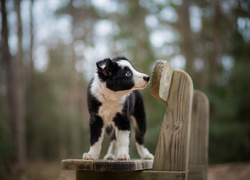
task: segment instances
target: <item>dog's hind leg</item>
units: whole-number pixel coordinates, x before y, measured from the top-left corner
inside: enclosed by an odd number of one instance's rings
[[[103,142],[104,128],[103,121],[101,117],[97,115],[92,115],[90,118],[90,145],[91,143],[90,149],[88,153],[84,153],[83,155],[83,159],[88,160],[94,160],[99,159],[101,148],[102,140]]]
[[[154,157],[148,150],[144,145],[144,138],[145,132],[141,132],[138,126],[136,129],[136,136],[135,134],[136,138],[135,137],[136,141],[136,144],[137,150],[142,160],[143,159],[153,159]]]
[[[143,159],[154,159],[154,157],[148,150],[144,145],[145,144],[139,144],[137,141],[136,144],[137,150],[142,160]]]
[[[137,150],[142,160],[143,159],[153,159],[154,157],[148,150],[144,145],[144,138],[146,131],[146,117],[144,107],[144,105],[141,93],[140,94],[137,90],[136,95],[136,99],[134,107],[134,111],[132,115],[130,117],[135,128],[135,134],[136,144]]]
[[[143,159],[153,159],[154,157],[148,150],[144,145],[144,137],[146,130],[146,122],[142,123],[137,123],[138,121],[141,122],[146,120],[144,119],[137,119],[133,116],[131,116],[132,121],[135,128],[135,134],[136,144],[137,150],[142,160]]]
[[[106,128],[106,132],[110,139],[110,145],[107,153],[104,157],[105,160],[115,160],[116,158],[116,140],[114,128],[111,126],[107,126]]]

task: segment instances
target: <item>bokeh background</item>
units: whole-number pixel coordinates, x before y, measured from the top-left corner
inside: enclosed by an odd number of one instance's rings
[[[122,54],[131,60],[135,68],[150,75],[154,64],[157,59],[167,60],[172,67],[182,69],[189,73],[193,80],[195,89],[200,89],[206,93],[210,102],[209,164],[217,164],[235,162],[241,162],[246,163],[250,161],[250,35],[250,0],[137,0],[133,1],[109,0],[1,0],[1,32],[0,71],[0,179],[54,179],[58,177],[53,172],[61,173],[55,168],[60,168],[60,160],[67,158],[81,158],[82,153],[89,149],[89,141],[88,116],[86,101],[86,87],[94,72],[96,61]],[[143,92],[146,107],[148,123],[148,129],[146,137],[146,146],[154,153],[166,105],[150,96],[149,86]],[[130,150],[132,158],[138,158],[133,138],[131,138]],[[106,152],[108,143],[107,137],[103,144],[102,156]],[[42,175],[39,169],[47,169],[46,173]]]

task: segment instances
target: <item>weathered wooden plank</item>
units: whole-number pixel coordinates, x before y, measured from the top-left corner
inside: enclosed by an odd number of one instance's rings
[[[61,161],[61,169],[64,170],[84,170],[89,171],[87,170],[100,171],[136,171],[141,170],[152,169],[153,164],[153,160],[129,160],[125,161],[105,160],[92,160],[74,159],[66,159]]]
[[[151,82],[153,82],[154,83],[150,83],[150,90],[152,95],[156,98],[164,102],[167,102],[169,94],[170,87],[172,78],[173,70],[171,66],[169,65],[167,61],[159,60],[155,63],[155,64],[151,77]]]
[[[154,170],[167,171],[188,171],[189,148],[190,132],[190,126],[191,114],[193,91],[193,84],[191,79],[188,74],[181,70],[174,70],[172,77],[172,82],[170,87],[166,110],[158,142],[156,149],[153,167]],[[167,81],[162,81],[158,79],[152,79],[151,82],[153,84],[158,84]],[[153,95],[162,97],[165,95]],[[154,90],[153,93],[157,93]],[[165,91],[160,91],[163,93]],[[158,66],[165,65],[163,64]]]
[[[104,160],[96,160],[94,163],[94,170],[97,171],[135,171],[148,169],[152,169],[153,164],[153,160],[136,160],[118,161],[114,161],[108,160],[110,161]]]
[[[186,172],[184,171],[178,172],[170,171],[172,172],[164,171],[142,171],[116,172],[118,171],[114,172],[106,171],[107,172],[99,171],[84,171],[78,170],[76,173],[76,180],[100,180],[104,179],[121,180],[182,180],[186,179]]]
[[[208,139],[209,119],[209,103],[208,99],[205,94],[200,91],[194,90],[193,103],[192,114],[191,127],[190,148],[190,160],[189,164],[192,165],[207,165],[208,161]]]
[[[74,159],[65,159],[61,161],[61,169],[64,170],[93,170],[93,163],[95,163],[91,160]]]
[[[206,180],[206,173],[207,171],[205,167],[207,167],[208,163],[208,151],[209,121],[209,103],[208,99],[205,94],[200,91],[195,90],[194,92],[193,99],[192,111],[191,126],[190,147],[189,165],[191,168],[194,167],[203,167],[202,173],[202,175]],[[197,172],[197,169],[195,175],[199,176]],[[193,171],[192,174],[194,174]]]
[[[141,176],[142,178],[143,176],[145,180],[186,180],[187,178],[187,172],[183,171],[142,171]]]

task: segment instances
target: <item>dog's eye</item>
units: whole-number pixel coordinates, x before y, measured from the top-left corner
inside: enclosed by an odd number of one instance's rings
[[[127,70],[125,74],[125,76],[130,77],[132,74],[133,73],[129,70]]]

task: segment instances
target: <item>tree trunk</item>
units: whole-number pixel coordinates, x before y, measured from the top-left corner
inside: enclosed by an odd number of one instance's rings
[[[184,0],[179,10],[180,18],[180,31],[182,38],[183,36],[182,50],[184,55],[186,59],[186,70],[190,75],[192,77],[194,73],[193,74],[193,70],[194,54],[194,50],[192,34],[190,26],[190,15],[189,10],[190,4],[189,0]]]
[[[72,58],[70,62],[70,70],[71,68],[70,75],[70,85],[68,97],[69,97],[69,108],[71,120],[71,145],[72,151],[71,155],[74,157],[79,157],[80,151],[80,136],[78,118],[79,118],[79,114],[77,110],[77,102],[78,98],[77,87],[78,89],[77,73],[75,68],[76,60],[76,54],[74,49],[75,37],[73,39],[71,46],[71,56]],[[70,12],[73,18],[72,27],[72,31],[73,37],[74,35],[75,17],[76,16],[75,13],[73,5],[73,0],[70,0]]]
[[[2,29],[1,33],[2,39],[1,43],[2,53],[2,58],[4,62],[5,66],[6,74],[7,96],[8,102],[9,115],[10,121],[9,121],[11,128],[12,134],[15,142],[14,146],[16,147],[17,145],[16,141],[17,133],[17,124],[16,126],[17,118],[17,112],[16,95],[16,91],[15,93],[16,88],[16,84],[14,70],[14,66],[12,61],[12,57],[10,53],[8,41],[8,36],[9,32],[7,18],[7,13],[5,4],[5,0],[1,0],[1,5],[2,25]]]
[[[34,0],[31,0],[30,9],[30,42],[29,57],[30,63],[28,75],[29,77],[28,76],[29,80],[29,84],[33,76],[34,72],[34,68],[33,53],[34,39],[33,24],[33,4]]]
[[[16,57],[17,63],[16,71],[17,73],[17,158],[19,164],[21,165],[25,165],[26,161],[26,146],[25,127],[25,112],[26,108],[25,95],[25,77],[23,63],[23,49],[22,42],[23,44],[22,37],[23,39],[22,32],[22,27],[21,10],[20,6],[21,2],[21,0],[16,0],[15,3],[17,19],[17,23],[18,43],[18,49]]]
[[[207,44],[206,37],[207,37],[206,35],[207,21],[204,15],[205,14],[204,9],[207,8],[206,5],[206,0],[203,0],[199,1],[199,6],[202,11],[203,11],[202,14],[201,18],[202,24],[201,30],[199,35],[200,47],[200,51],[199,53],[202,60],[204,64],[204,67],[200,73],[197,77],[199,86],[198,88],[202,90],[204,90],[207,88],[209,81],[208,82],[209,68],[209,56],[206,47],[206,42]]]
[[[213,9],[214,7],[215,13],[213,19],[213,27],[212,32],[213,30],[212,39],[212,40],[214,44],[213,58],[210,63],[210,64],[211,84],[216,86],[218,78],[218,74],[220,70],[219,63],[220,60],[222,55],[222,46],[221,42],[222,36],[220,33],[220,29],[221,25],[220,26],[221,20],[222,11],[221,13],[220,1],[215,1],[214,4]]]

